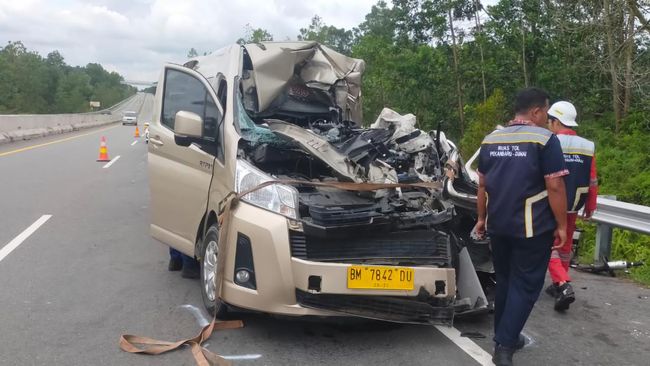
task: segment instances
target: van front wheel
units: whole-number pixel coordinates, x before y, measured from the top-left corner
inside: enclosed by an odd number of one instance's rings
[[[223,279],[218,277],[218,242],[219,232],[217,227],[213,225],[207,231],[201,247],[200,274],[202,299],[205,307],[211,315],[216,315],[217,319],[225,316],[227,311],[227,307],[219,298],[217,291],[217,284]]]

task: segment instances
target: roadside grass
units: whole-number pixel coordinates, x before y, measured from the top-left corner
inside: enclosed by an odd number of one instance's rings
[[[610,261],[617,260],[624,260],[634,262],[642,261],[646,264],[640,267],[636,267],[629,270],[629,274],[622,271],[616,271],[616,275],[622,275],[646,286],[650,286],[650,236],[636,233],[620,229],[614,229],[613,232],[611,256]],[[594,258],[596,226],[597,225],[581,221],[578,225],[583,231],[578,256],[580,264],[589,264],[594,262]]]

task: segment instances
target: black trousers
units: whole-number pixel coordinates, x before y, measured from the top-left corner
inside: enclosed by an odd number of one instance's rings
[[[173,260],[182,260],[184,269],[185,268],[189,268],[194,267],[198,268],[199,264],[197,260],[196,260],[192,257],[186,255],[170,247],[169,250],[170,258]]]
[[[493,260],[496,276],[495,317],[494,322],[495,342],[507,347],[514,347],[523,328],[542,289],[550,257],[554,237],[553,232],[549,232],[530,238],[518,238],[491,234],[491,244]]]

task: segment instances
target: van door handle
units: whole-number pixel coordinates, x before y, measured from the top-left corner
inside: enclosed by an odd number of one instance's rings
[[[157,146],[163,146],[164,144],[158,135],[154,137],[150,137],[149,141],[153,144]]]

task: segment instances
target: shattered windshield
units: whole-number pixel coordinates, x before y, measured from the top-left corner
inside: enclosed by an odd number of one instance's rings
[[[236,118],[242,138],[252,146],[256,146],[260,144],[268,144],[279,147],[289,147],[292,145],[290,141],[281,137],[265,127],[257,125],[248,115],[243,105],[241,95],[237,94],[235,112],[236,110]]]

